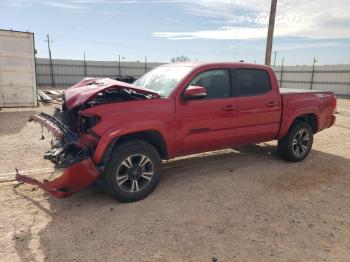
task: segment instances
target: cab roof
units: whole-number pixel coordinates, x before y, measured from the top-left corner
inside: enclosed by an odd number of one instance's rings
[[[253,68],[268,69],[272,68],[269,66],[256,64],[243,62],[230,62],[225,61],[221,62],[195,62],[189,61],[191,62],[181,62],[173,63],[162,65],[163,66],[177,66],[181,67],[182,66],[186,66],[194,68],[207,67],[213,67],[218,66],[223,67],[221,66],[234,67],[244,67]]]

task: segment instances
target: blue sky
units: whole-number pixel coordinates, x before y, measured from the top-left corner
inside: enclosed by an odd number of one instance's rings
[[[119,54],[131,61],[143,60],[146,55],[149,61],[169,62],[172,57],[182,55],[201,61],[230,60],[243,60],[251,62],[263,63],[265,47],[270,0],[142,0],[65,0],[61,1],[51,0],[44,1],[8,0],[0,0],[0,28],[34,32],[38,57],[48,57],[47,45],[44,41],[49,33],[52,40],[52,53],[54,58],[82,59],[84,50],[88,60],[116,60]],[[280,64],[283,56],[288,65],[303,64],[311,64],[314,56],[318,58],[319,64],[329,64],[350,63],[350,0],[336,0],[331,5],[329,0],[310,1],[306,0],[279,0],[278,4],[274,48],[277,52],[277,60],[276,64]]]

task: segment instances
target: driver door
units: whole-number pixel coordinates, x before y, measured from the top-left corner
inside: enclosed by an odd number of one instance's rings
[[[213,150],[227,147],[234,144],[236,132],[238,106],[236,98],[232,94],[231,78],[229,69],[214,69],[201,72],[196,75],[187,86],[201,86],[206,88],[208,94],[205,98],[190,100],[186,100],[181,97],[178,99],[176,111],[176,150],[178,155],[182,155]]]

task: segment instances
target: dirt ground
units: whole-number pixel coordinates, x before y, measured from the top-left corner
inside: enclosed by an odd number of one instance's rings
[[[315,135],[313,151],[303,163],[289,163],[282,160],[276,155],[276,143],[274,142],[191,156],[166,163],[160,185],[151,196],[140,202],[129,204],[120,204],[105,194],[103,185],[97,184],[65,200],[54,199],[42,191],[28,185],[17,186],[16,182],[9,182],[16,166],[25,173],[31,173],[38,177],[48,177],[53,166],[42,159],[43,152],[49,148],[49,139],[41,140],[41,127],[25,121],[33,110],[0,110],[0,180],[0,260],[5,261],[211,261],[215,258],[219,261],[350,261],[350,100],[339,100],[336,126]],[[53,107],[41,107],[40,110],[51,111]]]

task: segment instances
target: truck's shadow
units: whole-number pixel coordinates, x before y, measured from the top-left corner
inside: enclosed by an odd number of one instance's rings
[[[262,195],[266,192],[280,196],[284,194],[307,194],[311,191],[316,190],[332,181],[345,178],[349,181],[350,160],[339,156],[313,150],[308,159],[301,163],[289,163],[282,160],[276,155],[276,147],[265,144],[238,148],[214,153],[204,154],[177,160],[166,163],[160,185],[152,195],[140,202],[129,204],[120,204],[109,197],[104,191],[104,187],[98,184],[77,194],[69,199],[63,200],[49,198],[51,213],[51,220],[39,235],[41,244],[40,248],[44,254],[47,261],[68,261],[72,260],[89,261],[100,260],[117,261],[122,253],[129,254],[130,246],[146,245],[140,250],[154,249],[160,242],[153,237],[161,235],[163,242],[173,241],[172,234],[164,232],[176,218],[177,227],[181,227],[188,221],[184,218],[190,214],[200,217],[215,214],[223,201],[230,201],[234,199],[238,202],[246,197],[245,191],[248,184],[249,194]],[[29,254],[22,249],[30,248],[16,244],[18,255]],[[233,206],[232,215],[239,216],[240,209],[235,210],[235,202]],[[135,258],[142,255],[142,251],[133,251]],[[232,191],[227,185],[232,182]],[[176,247],[182,245],[171,242]],[[151,257],[144,257],[145,261]],[[35,201],[36,206],[41,204]],[[178,238],[182,239],[181,233]]]

